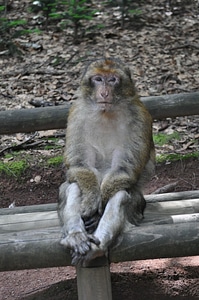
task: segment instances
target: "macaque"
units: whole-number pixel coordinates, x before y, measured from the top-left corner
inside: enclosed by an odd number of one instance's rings
[[[154,169],[154,147],[152,137],[152,118],[137,95],[130,71],[120,60],[109,58],[103,58],[90,63],[82,76],[78,98],[70,109],[66,134],[65,163],[67,171],[66,180],[60,187],[58,211],[62,226],[62,235],[61,244],[72,250],[72,264],[87,266],[91,260],[98,256],[106,255],[109,249],[123,231],[128,224],[139,224],[143,217],[145,202],[142,191],[143,186],[148,180]]]

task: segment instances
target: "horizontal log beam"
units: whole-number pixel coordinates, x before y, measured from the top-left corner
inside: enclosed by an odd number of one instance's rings
[[[60,106],[50,107],[30,109],[12,110],[0,111],[0,134],[11,134],[19,132],[30,132],[42,130],[57,129],[66,128],[67,117],[70,105],[62,105]],[[191,115],[195,115],[199,114],[199,92],[189,93],[157,96],[140,98],[149,111],[154,119],[162,119],[167,117],[171,117]]]
[[[194,190],[192,191],[188,191],[169,193],[158,194],[154,194],[146,195],[144,196],[147,202],[148,203],[161,202],[170,201],[183,200],[194,199],[199,198],[199,190]],[[48,204],[44,204],[25,206],[15,207],[11,209],[10,208],[6,208],[0,209],[0,216],[3,215],[18,214],[23,213],[40,212],[55,211],[57,208],[57,203],[52,203]]]
[[[110,262],[130,261],[143,259],[164,258],[199,255],[199,199],[193,197],[198,195],[198,191],[193,191],[193,193],[188,192],[182,193],[176,193],[176,197],[171,193],[160,195],[150,195],[145,197],[151,202],[146,204],[145,219],[139,227],[132,226],[129,230],[123,233],[121,242],[117,247],[113,247],[110,251]],[[1,214],[2,211],[7,211],[7,209],[0,209],[0,271],[7,271],[23,269],[40,268],[71,265],[71,260],[70,253],[59,244],[61,234],[56,208],[56,204],[48,204],[46,205],[35,205],[27,207],[20,207],[8,210],[13,214]],[[156,202],[151,201],[153,196],[157,197]],[[184,200],[176,200],[181,196]],[[194,199],[187,199],[187,195],[193,198]],[[173,201],[165,201],[170,199]]]
[[[0,233],[13,232],[29,230],[34,230],[59,226],[59,222],[57,212],[56,210],[45,210],[45,205],[42,205],[42,211],[34,210],[35,206],[30,206],[26,207],[26,214],[21,208],[15,209],[10,209],[12,212],[15,211],[15,214],[0,214]],[[179,201],[168,201],[152,203],[148,203],[145,210],[145,217],[142,223],[144,227],[152,224],[149,223],[155,223],[159,222],[168,223],[175,223],[174,216],[179,215],[185,215],[186,217],[184,219],[180,216],[179,220],[184,220],[199,221],[198,213],[199,215],[199,198],[196,199],[191,199]],[[52,208],[57,205],[50,204],[52,205],[47,204],[46,208]]]
[[[1,208],[0,211],[0,217],[1,219],[1,215],[9,215],[25,213],[38,212],[42,212],[55,211],[57,208],[57,203],[50,203],[48,204],[40,204],[36,205],[22,206],[10,208]],[[199,199],[199,194],[198,197]]]
[[[155,226],[133,227],[123,234],[122,241],[120,245],[110,250],[110,262],[116,262],[129,261],[146,259],[165,258],[189,256],[199,255],[199,222],[194,223],[161,225]],[[71,260],[70,251],[66,250],[59,244],[60,234],[60,228],[55,228],[43,229],[35,231],[27,231],[15,233],[0,234],[0,271],[7,271],[24,269],[41,268],[64,266],[71,264]]]
[[[185,200],[199,198],[199,190],[193,190],[191,191],[174,192],[168,193],[158,194],[154,194],[146,195],[144,196],[147,203],[161,202],[168,201]]]

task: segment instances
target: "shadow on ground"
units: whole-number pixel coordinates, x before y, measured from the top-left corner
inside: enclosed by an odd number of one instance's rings
[[[119,273],[111,273],[113,300],[119,300],[123,299],[128,300],[136,299],[143,300],[165,300],[169,299],[182,300],[194,300],[198,299],[197,295],[190,295],[193,294],[191,283],[184,285],[183,279],[180,274],[174,273],[173,277],[166,274],[159,274],[156,272],[152,272],[150,275],[147,271],[145,274]],[[22,300],[42,300],[46,299],[51,300],[62,300],[60,299],[76,300],[78,299],[77,290],[76,279],[69,279],[71,280],[62,281],[58,283],[52,285],[44,290],[41,290],[25,296],[20,299]],[[188,277],[192,274],[198,273],[198,267],[192,267],[189,271],[189,275],[187,274]]]

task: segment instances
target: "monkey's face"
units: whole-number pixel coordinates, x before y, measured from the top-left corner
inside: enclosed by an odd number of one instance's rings
[[[110,112],[114,110],[117,105],[123,105],[125,97],[125,102],[127,105],[126,98],[132,99],[131,98],[135,93],[134,86],[131,77],[129,69],[124,66],[120,61],[112,59],[101,59],[103,60],[96,61],[90,64],[83,76],[81,84],[81,90],[83,97],[84,101],[91,104],[96,109],[103,112]]]
[[[107,74],[97,74],[91,77],[90,80],[91,85],[93,93],[91,99],[93,99],[99,110],[104,111],[110,111],[115,101],[115,88],[116,90],[120,83],[120,79],[118,75],[109,73]]]

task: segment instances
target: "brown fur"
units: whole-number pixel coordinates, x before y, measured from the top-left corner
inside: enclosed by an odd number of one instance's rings
[[[65,161],[67,168],[67,183],[60,188],[60,208],[59,213],[64,225],[64,244],[69,247],[77,243],[76,247],[80,253],[84,252],[79,240],[74,238],[75,230],[83,234],[85,243],[91,249],[90,240],[85,238],[86,234],[86,223],[84,228],[80,220],[72,225],[74,230],[73,235],[68,235],[69,225],[63,219],[71,219],[77,216],[83,220],[91,220],[93,235],[103,246],[103,238],[99,228],[102,226],[104,231],[113,231],[115,236],[120,233],[123,215],[131,222],[137,223],[141,219],[145,204],[141,189],[150,176],[154,169],[154,148],[152,138],[152,118],[138,97],[129,69],[117,59],[102,59],[91,63],[87,68],[82,78],[79,91],[79,97],[70,110],[66,135]],[[106,215],[106,206],[110,199],[115,199],[121,209],[121,217],[111,223],[111,219],[107,225],[101,225],[104,217],[109,219]],[[79,195],[74,197],[74,207],[78,207],[78,211],[67,212],[67,205],[73,210],[73,204],[67,204],[67,197],[68,189],[73,182],[77,185],[72,185],[70,195]],[[126,212],[122,213],[123,207],[122,203],[126,203],[124,207]],[[105,242],[106,248],[110,241]],[[121,219],[121,224],[116,223]],[[96,226],[100,220],[99,227]],[[95,240],[94,244],[99,242]]]

